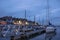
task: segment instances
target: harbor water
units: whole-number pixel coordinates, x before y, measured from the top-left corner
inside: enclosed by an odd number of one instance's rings
[[[35,37],[29,40],[60,40],[60,27],[56,27],[56,32],[50,33],[49,34],[45,33],[36,37]]]

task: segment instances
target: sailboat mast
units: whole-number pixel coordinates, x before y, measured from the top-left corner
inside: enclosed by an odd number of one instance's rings
[[[49,0],[47,0],[47,18],[48,26],[50,21],[49,18]]]
[[[25,20],[26,18],[26,9],[25,11]]]

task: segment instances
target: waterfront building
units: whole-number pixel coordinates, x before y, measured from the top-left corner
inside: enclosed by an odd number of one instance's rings
[[[11,16],[3,16],[5,17],[1,17],[0,20],[0,24],[9,24],[20,25],[24,25],[22,26],[27,25],[27,26],[30,25],[40,25],[36,22],[27,20],[27,19],[20,18],[16,18]]]

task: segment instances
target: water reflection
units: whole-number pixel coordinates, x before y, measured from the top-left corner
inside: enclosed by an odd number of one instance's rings
[[[52,40],[53,36],[54,38],[56,34],[56,32],[51,32],[53,33],[46,33],[45,36],[45,40]]]

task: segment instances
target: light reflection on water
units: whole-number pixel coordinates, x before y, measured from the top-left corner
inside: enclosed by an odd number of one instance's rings
[[[54,36],[55,37],[56,36],[56,32],[51,32],[53,33],[46,33],[45,36],[45,40],[52,40]]]
[[[47,34],[45,32],[45,40],[60,40],[60,27],[56,27],[56,32],[51,33]]]

